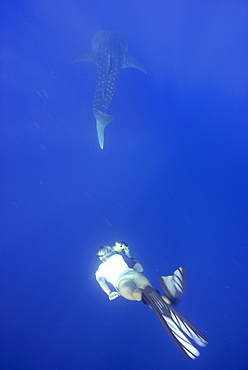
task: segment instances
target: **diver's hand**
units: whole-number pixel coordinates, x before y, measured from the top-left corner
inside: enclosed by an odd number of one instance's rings
[[[119,296],[118,292],[114,291],[115,292],[111,292],[109,295],[109,300],[111,301],[115,299]]]

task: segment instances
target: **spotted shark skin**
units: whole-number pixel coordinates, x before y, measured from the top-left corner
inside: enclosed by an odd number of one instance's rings
[[[145,73],[147,73],[143,66],[130,55],[128,53],[128,46],[121,33],[110,31],[99,31],[94,36],[92,42],[92,51],[76,59],[75,62],[89,62],[94,63],[97,67],[97,79],[94,97],[93,108],[93,114],[96,120],[96,126],[99,145],[102,150],[104,147],[104,131],[106,126],[116,118],[106,113],[114,95],[120,70],[122,68],[126,68],[130,67],[138,69]]]

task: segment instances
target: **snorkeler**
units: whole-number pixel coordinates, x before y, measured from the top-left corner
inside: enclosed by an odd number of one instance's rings
[[[185,334],[197,344],[203,347],[207,345],[207,339],[187,320],[170,305],[175,303],[183,292],[184,286],[184,267],[182,266],[175,271],[173,275],[160,277],[160,282],[166,296],[161,296],[152,286],[148,279],[142,274],[143,268],[140,263],[131,257],[130,251],[126,243],[117,243],[113,247],[107,246],[100,247],[97,252],[97,256],[102,262],[96,272],[96,278],[101,288],[108,295],[109,300],[113,300],[120,296],[129,300],[142,301],[148,305],[155,313],[171,338],[185,356],[191,359],[197,358],[200,354],[198,350],[194,347]]]

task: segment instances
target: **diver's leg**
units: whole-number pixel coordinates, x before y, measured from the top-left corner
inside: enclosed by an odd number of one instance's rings
[[[148,286],[152,286],[148,279],[141,273],[137,272],[135,275],[134,280],[135,285],[143,290]],[[170,300],[166,297],[167,296],[161,295],[162,299],[168,304],[171,304]]]
[[[134,283],[136,287],[141,289],[144,290],[147,286],[151,286],[152,287],[151,283],[149,281],[142,273],[138,272],[136,272],[133,279]]]
[[[142,299],[142,294],[143,290],[139,288],[137,288],[135,284],[130,280],[129,280],[124,279],[120,281],[118,285],[118,290],[120,294],[120,295],[129,300],[141,301]]]
[[[129,279],[123,279],[119,282],[118,287],[120,294],[121,295],[125,298],[131,300],[141,301],[142,299],[142,295],[143,291],[147,286],[151,286],[151,284],[147,278],[142,274],[138,272],[136,272],[131,275]]]
[[[118,290],[120,294],[120,295],[129,300],[133,300],[140,301],[142,300],[142,294],[145,288],[148,286],[152,287],[151,283],[149,281],[142,273],[136,272],[131,275],[130,273],[130,279],[121,279],[118,284]],[[170,304],[170,300],[166,297],[165,296],[161,296],[164,301],[168,304]]]

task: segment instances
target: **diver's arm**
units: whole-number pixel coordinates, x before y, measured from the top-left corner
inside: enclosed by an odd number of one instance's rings
[[[129,250],[122,252],[130,258],[131,258],[131,255]]]
[[[107,284],[105,279],[101,277],[97,279],[97,281],[99,284],[102,290],[109,296],[109,295],[111,292],[111,290]]]
[[[124,253],[126,254],[122,254],[124,260],[128,266],[129,267],[139,272],[143,272],[144,269],[143,269],[142,265],[138,262],[137,262],[135,258],[131,257],[130,253],[128,252],[130,251],[126,252]]]
[[[139,272],[143,272],[144,270],[142,266],[139,262],[136,262],[134,266],[133,265],[133,269]]]
[[[119,293],[115,291],[111,291],[111,290],[107,284],[105,279],[101,277],[102,278],[98,278],[97,281],[104,292],[108,295],[109,299],[109,300],[113,300],[117,298],[119,295]]]

